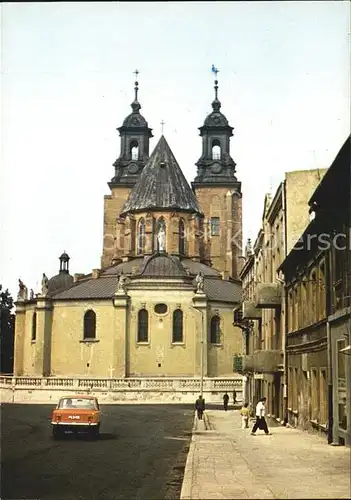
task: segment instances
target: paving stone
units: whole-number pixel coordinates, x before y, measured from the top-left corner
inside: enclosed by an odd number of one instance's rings
[[[217,410],[207,410],[206,415],[212,429],[205,432],[194,433],[189,452],[183,483],[181,499],[196,499],[277,498],[285,499],[306,498],[351,498],[350,477],[350,449],[343,447],[331,447],[320,436],[285,427],[273,427],[272,436],[266,436],[261,430],[254,436],[250,435],[251,429],[241,429],[241,420],[239,411],[224,412]]]

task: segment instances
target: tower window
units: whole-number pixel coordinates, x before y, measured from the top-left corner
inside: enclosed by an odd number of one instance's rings
[[[211,236],[218,236],[220,233],[220,218],[218,217],[212,217],[211,220]]]
[[[217,314],[211,318],[210,331],[210,342],[213,344],[220,344],[220,318]]]
[[[216,139],[212,141],[212,158],[213,160],[217,160],[221,159],[221,150],[220,141],[217,139]]]
[[[173,323],[172,338],[172,342],[174,343],[178,343],[176,342],[182,343],[183,341],[183,314],[182,310],[178,309],[176,309],[173,314]]]
[[[35,311],[32,318],[32,331],[31,340],[34,341],[36,340],[37,321],[37,314]]]
[[[84,334],[83,338],[86,339],[95,339],[96,337],[96,315],[94,311],[93,310],[89,310],[85,313],[84,318]]]
[[[137,237],[137,253],[140,254],[144,253],[145,249],[145,223],[144,219],[141,219],[139,222],[138,226]]]
[[[179,253],[180,255],[184,255],[185,253],[185,230],[184,223],[183,219],[180,219],[179,224]]]
[[[139,158],[139,146],[137,141],[136,140],[132,140],[130,144],[130,151],[131,159],[134,160],[138,160]]]
[[[148,311],[145,309],[140,309],[138,313],[138,323],[137,338],[137,342],[148,342]]]

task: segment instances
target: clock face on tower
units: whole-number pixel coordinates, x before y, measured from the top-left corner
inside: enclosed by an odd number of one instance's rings
[[[216,163],[214,163],[211,167],[211,172],[214,174],[219,174],[222,170],[222,166],[220,164]]]
[[[131,163],[128,167],[128,173],[132,174],[136,174],[139,170],[139,166],[135,163]]]

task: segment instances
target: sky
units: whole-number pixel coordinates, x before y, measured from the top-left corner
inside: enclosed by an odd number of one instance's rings
[[[141,112],[153,130],[150,152],[161,136],[161,121],[165,121],[164,134],[188,181],[192,181],[196,174],[195,164],[201,154],[201,140],[198,129],[209,112],[214,97],[212,63],[218,68],[219,94],[223,112],[234,129],[230,152],[237,165],[237,178],[242,182],[244,244],[248,236],[254,240],[260,227],[265,192],[276,189],[287,171],[329,167],[350,132],[350,17],[348,1],[281,2],[111,2],[1,3],[1,106],[0,239],[0,283],[16,297],[18,278],[39,293],[43,271],[50,277],[58,273],[60,255],[64,250],[70,254],[70,273],[87,273],[100,266],[103,230],[103,197],[110,193],[107,184],[115,172],[112,164],[119,155],[120,139],[116,130],[130,112],[134,94],[134,70],[139,69],[139,100],[142,106]]]

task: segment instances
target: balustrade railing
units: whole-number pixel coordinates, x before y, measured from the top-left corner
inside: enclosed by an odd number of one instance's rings
[[[23,377],[0,376],[0,387],[7,388],[5,387],[35,389],[39,388],[46,389],[68,389],[81,391],[82,390],[113,390],[149,391],[153,390],[158,391],[178,391],[182,392],[193,391],[199,391],[201,383],[200,378],[145,378],[89,378],[71,377],[67,378],[63,377]],[[241,390],[242,381],[241,377],[225,378],[217,377],[219,378],[204,378],[203,383],[203,387],[204,391],[224,391]]]

